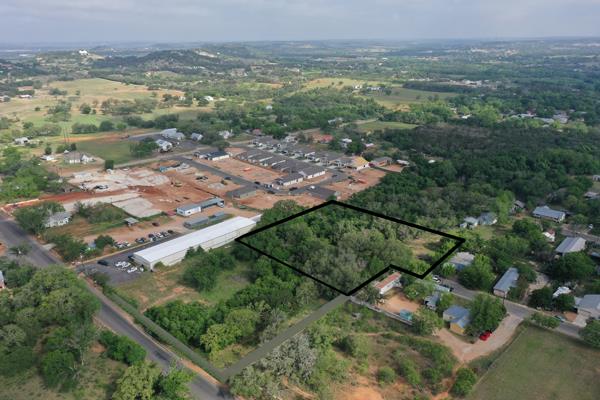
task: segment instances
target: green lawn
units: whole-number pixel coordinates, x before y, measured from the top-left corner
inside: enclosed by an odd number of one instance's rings
[[[450,93],[426,91],[398,87],[394,87],[390,95],[387,95],[383,92],[374,92],[374,94],[365,95],[364,97],[369,97],[375,99],[380,104],[387,108],[396,109],[404,107],[412,103],[420,103],[425,102],[432,98],[436,97],[440,99],[444,99],[455,96],[457,94]]]
[[[358,124],[358,130],[361,132],[372,132],[376,130],[393,129],[414,129],[417,125],[400,122],[390,121],[372,121],[361,124]]]
[[[477,385],[468,399],[504,400],[508,399],[531,400],[595,400],[600,399],[600,351],[586,347],[581,343],[563,335],[529,326],[505,351]]]
[[[100,139],[96,140],[82,141],[77,143],[78,150],[92,154],[103,159],[110,159],[114,160],[116,164],[124,163],[134,159],[130,152],[130,141],[126,139]]]

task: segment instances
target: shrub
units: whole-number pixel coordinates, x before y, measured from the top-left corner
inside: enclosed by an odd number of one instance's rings
[[[137,343],[127,337],[117,335],[109,331],[104,331],[100,333],[99,342],[106,347],[106,353],[108,357],[114,360],[124,362],[130,365],[143,361],[146,356],[146,352],[144,348]]]
[[[378,375],[378,382],[383,385],[385,385],[393,383],[396,379],[396,374],[392,368],[386,366],[379,368]]]
[[[454,395],[463,397],[467,395],[472,389],[474,385],[477,381],[477,376],[471,369],[467,368],[460,368],[457,373],[456,379],[450,391]]]

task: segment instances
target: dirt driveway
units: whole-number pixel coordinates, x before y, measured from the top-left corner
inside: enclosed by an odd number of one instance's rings
[[[502,321],[500,325],[487,341],[482,341],[478,339],[474,344],[469,343],[459,337],[445,328],[438,331],[435,335],[442,343],[450,348],[459,361],[464,362],[469,362],[479,357],[484,356],[500,348],[509,341],[515,332],[518,325],[522,322],[522,318],[510,315]]]

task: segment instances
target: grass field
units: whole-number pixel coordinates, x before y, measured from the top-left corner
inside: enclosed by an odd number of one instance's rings
[[[146,86],[121,83],[99,78],[81,79],[70,81],[52,82],[41,89],[36,90],[34,98],[30,99],[13,98],[10,102],[0,103],[0,115],[6,116],[11,119],[16,119],[21,122],[33,122],[36,126],[47,122],[47,110],[61,100],[69,101],[72,105],[70,121],[58,123],[68,132],[73,123],[92,123],[97,125],[104,120],[113,120],[111,116],[102,115],[99,109],[99,104],[110,98],[121,100],[130,100],[150,98],[156,93],[156,99],[160,101],[163,94],[182,95],[182,92],[175,90],[163,90],[149,91]],[[97,114],[84,115],[80,113],[79,108],[83,102],[92,105],[96,102],[98,104]],[[173,108],[157,109],[151,114],[145,114],[146,119],[162,114],[183,111],[187,108]],[[49,88],[56,88],[67,91],[67,95],[55,97],[49,94]],[[40,108],[36,111],[36,107]]]
[[[348,78],[320,78],[309,81],[302,87],[307,90],[318,88],[324,88],[331,87],[340,89],[346,86],[364,85],[365,83],[369,85],[375,85],[379,82],[372,81],[368,81],[356,79]]]
[[[160,305],[177,299],[185,302],[198,301],[207,304],[215,304],[219,301],[229,298],[248,283],[245,277],[247,266],[238,263],[235,269],[221,273],[216,286],[213,290],[200,293],[194,289],[183,285],[181,281],[187,264],[185,261],[176,265],[157,269],[151,274],[144,274],[139,278],[133,281],[119,286],[118,291],[137,301],[139,305],[139,309],[143,311],[150,307]]]
[[[372,132],[377,130],[392,129],[414,129],[417,125],[400,122],[390,121],[372,121],[362,124],[358,124],[358,130],[361,132]]]
[[[112,139],[100,138],[95,140],[82,141],[77,143],[78,150],[92,154],[103,159],[110,159],[114,160],[116,164],[124,163],[132,160],[135,158],[131,155],[130,148],[131,142],[125,139]]]
[[[495,365],[487,372],[467,399],[474,400],[482,399],[491,400],[519,399],[524,400],[550,399],[555,400],[595,400],[600,398],[600,351],[589,348],[577,341],[562,335],[534,327],[528,327],[497,360]]]
[[[106,358],[98,352],[90,351],[86,354],[86,364],[79,379],[80,386],[71,392],[63,393],[45,387],[36,370],[32,369],[25,373],[14,377],[8,378],[0,376],[0,400],[88,400],[109,399],[114,389],[115,382],[122,374],[125,368],[124,364]]]
[[[455,96],[455,94],[450,93],[436,92],[417,90],[398,87],[394,87],[391,94],[387,95],[382,92],[374,92],[374,94],[367,95],[363,97],[373,98],[380,104],[387,108],[394,109],[402,109],[407,108],[408,105],[412,103],[420,103],[425,102],[436,96],[441,99],[443,99]]]

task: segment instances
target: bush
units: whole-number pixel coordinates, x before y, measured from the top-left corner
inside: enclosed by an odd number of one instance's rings
[[[544,314],[536,312],[531,317],[531,321],[536,324],[543,327],[548,328],[554,329],[560,325],[560,321],[557,319],[553,317],[544,315]]]
[[[420,387],[422,380],[421,375],[417,366],[412,360],[405,358],[406,354],[399,351],[395,353],[395,357],[398,364],[398,370],[402,377],[412,386],[416,388]]]
[[[130,365],[143,361],[146,356],[146,352],[144,348],[134,341],[124,336],[120,336],[108,331],[104,331],[100,333],[99,342],[106,347],[106,355],[113,360],[124,362]]]
[[[0,375],[9,377],[17,375],[31,368],[35,363],[35,357],[32,348],[23,346],[13,348],[9,353],[7,353],[0,355]]]
[[[396,379],[396,374],[392,368],[386,366],[379,368],[378,375],[378,382],[383,385],[385,385],[393,383]]]
[[[365,337],[356,335],[347,335],[342,341],[341,346],[344,351],[350,355],[358,359],[366,358],[368,355],[368,341]]]
[[[454,395],[463,397],[467,395],[472,389],[474,385],[477,381],[477,376],[471,369],[467,368],[460,368],[457,373],[456,379],[450,391]]]
[[[591,346],[596,348],[600,348],[600,320],[594,320],[587,323],[586,327],[581,330],[581,336],[586,343]]]

